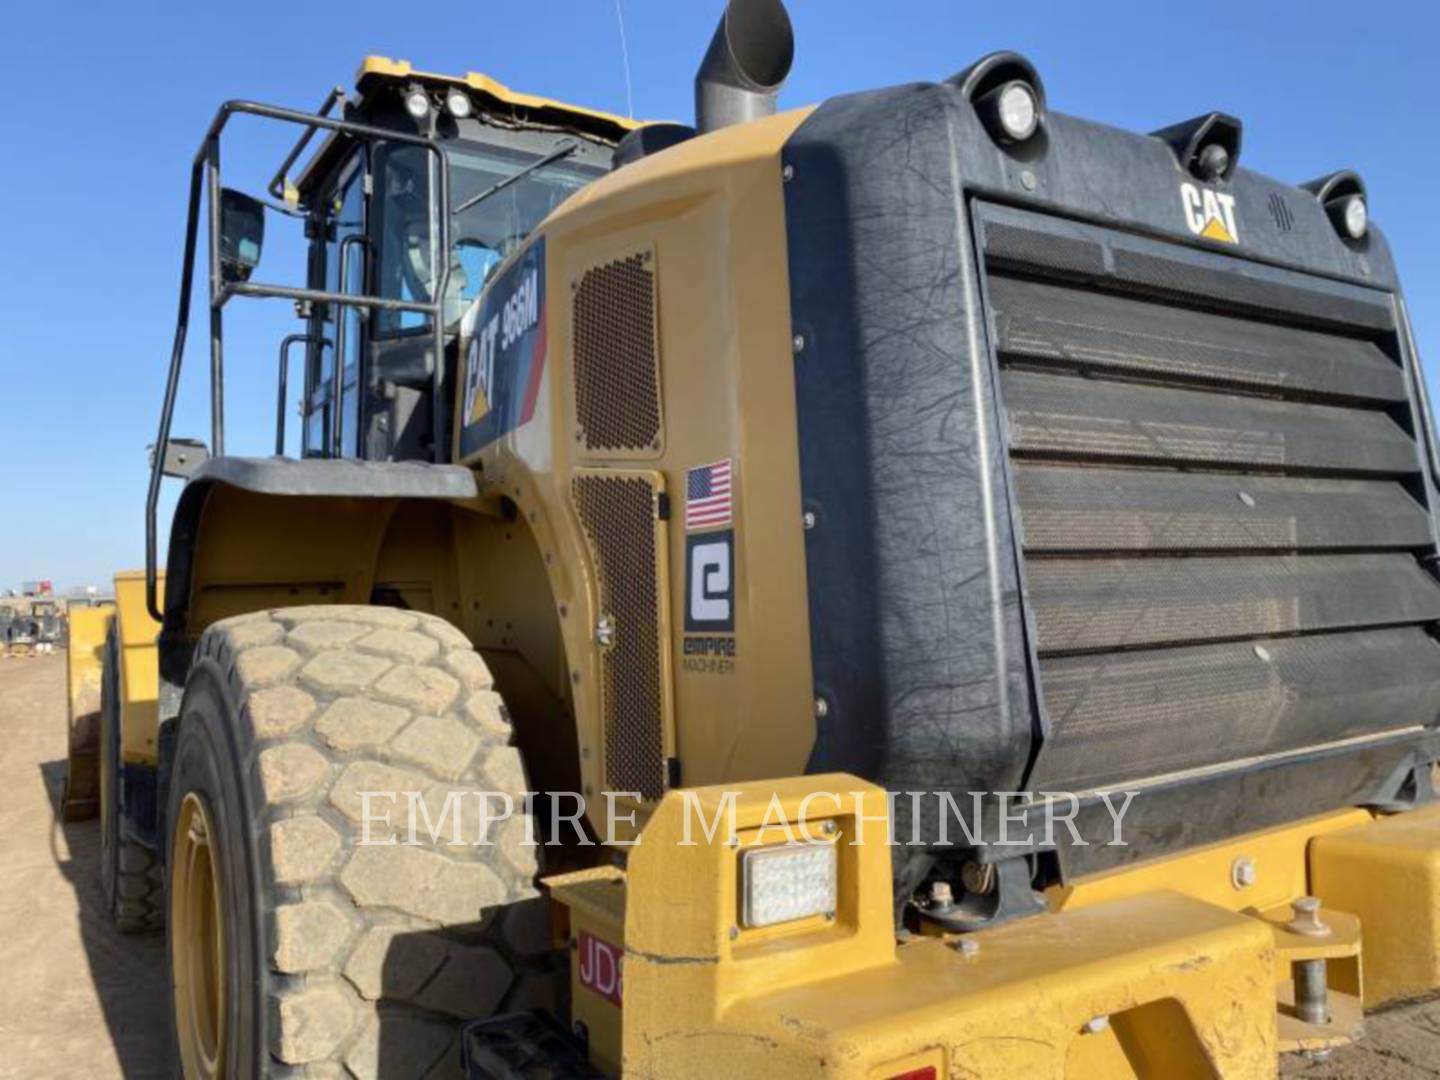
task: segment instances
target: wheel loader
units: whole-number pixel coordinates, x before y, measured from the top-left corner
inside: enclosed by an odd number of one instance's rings
[[[1242,168],[1242,120],[1215,110],[1144,135],[1052,111],[1037,68],[1017,53],[994,53],[951,76],[776,111],[795,46],[780,0],[731,0],[699,67],[694,124],[644,123],[374,56],[314,113],[237,100],[221,107],[193,159],[179,313],[148,486],[146,569],[116,575],[114,607],[74,613],[73,813],[99,812],[106,902],[121,929],[166,933],[177,1063],[184,1076],[760,1077],[1273,1077],[1284,1053],[1320,1055],[1363,1036],[1365,1010],[1440,989],[1440,815],[1432,785],[1440,710],[1437,446],[1410,321],[1389,248],[1353,170],[1295,186]],[[277,384],[274,456],[226,452],[224,315],[242,298],[293,304],[298,328],[257,364]],[[297,141],[262,194],[223,185],[222,136],[235,116],[294,127]],[[201,253],[212,413],[209,440],[171,438]],[[266,229],[296,228],[309,244],[303,283],[258,278]],[[167,534],[155,519],[165,476],[184,479]]]
[[[50,654],[62,640],[63,634],[62,620],[57,602],[52,600],[36,600],[31,605],[31,619],[35,629],[36,651],[42,654]]]
[[[40,627],[31,610],[22,611],[15,608],[7,607],[0,611],[0,627],[4,631],[7,656],[13,658],[25,658],[37,655],[37,643]]]

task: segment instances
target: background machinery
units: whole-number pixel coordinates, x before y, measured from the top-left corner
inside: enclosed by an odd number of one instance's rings
[[[31,603],[30,614],[34,628],[37,652],[44,654],[52,653],[56,646],[61,644],[64,638],[64,619],[56,602],[52,600],[36,600]]]
[[[72,629],[72,807],[102,816],[107,897],[123,928],[167,927],[179,1059],[186,1075],[423,1075],[465,1059],[472,1075],[828,1076],[1272,1076],[1279,1051],[1319,1052],[1359,1036],[1366,1006],[1440,989],[1440,826],[1431,781],[1440,695],[1436,445],[1402,291],[1355,172],[1295,187],[1241,168],[1242,122],[1218,111],[1142,136],[1050,111],[1039,73],[1018,54],[992,54],[947,80],[869,91],[776,115],[794,44],[777,0],[731,0],[696,79],[696,126],[636,122],[376,57],[314,114],[239,101],[223,105],[194,158],[181,301],[147,504],[147,570],[117,576],[115,608],[77,612]],[[278,346],[276,456],[225,453],[223,314],[235,298],[292,301],[301,325]],[[202,230],[212,396],[209,444],[170,437]],[[237,112],[299,127],[264,200],[222,185],[221,134]],[[254,280],[274,202],[302,218],[310,250],[304,287]],[[491,827],[488,844],[407,837],[402,810],[441,820]],[[162,475],[185,478],[161,571],[156,516]],[[284,456],[291,397],[303,401],[299,457]]]
[[[13,658],[28,657],[36,654],[39,627],[31,612],[14,607],[7,607],[0,614],[0,624],[3,628],[7,656]]]

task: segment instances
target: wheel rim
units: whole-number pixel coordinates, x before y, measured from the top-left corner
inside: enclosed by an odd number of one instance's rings
[[[188,792],[182,801],[176,825],[170,918],[176,1030],[185,1077],[219,1077],[225,1045],[227,959],[220,875],[212,821],[205,799],[197,792]]]

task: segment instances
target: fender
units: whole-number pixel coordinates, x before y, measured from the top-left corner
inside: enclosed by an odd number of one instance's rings
[[[475,474],[467,467],[409,462],[371,462],[354,460],[221,457],[204,462],[191,476],[178,500],[170,534],[160,645],[160,669],[166,682],[182,686],[195,639],[214,620],[262,607],[314,602],[369,602],[376,554],[397,505],[413,501],[472,502],[480,499]]]

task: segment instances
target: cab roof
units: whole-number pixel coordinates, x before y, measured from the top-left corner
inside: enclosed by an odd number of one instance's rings
[[[630,131],[642,126],[642,122],[610,113],[565,103],[548,98],[517,91],[483,73],[469,72],[459,77],[416,70],[410,62],[377,55],[365,56],[356,74],[355,83],[362,100],[378,87],[403,81],[435,86],[464,86],[484,99],[480,111],[502,114],[509,112],[516,118],[575,129],[611,142],[617,141]]]
[[[385,92],[416,83],[433,90],[454,86],[466,87],[476,99],[476,115],[493,117],[505,123],[560,129],[612,144],[645,122],[517,91],[482,73],[470,72],[458,77],[416,70],[410,62],[371,54],[363,59],[355,77],[356,103],[364,107]],[[327,136],[293,181],[286,180],[286,190],[297,194],[310,190],[329,170],[348,142],[345,136],[332,132]]]

